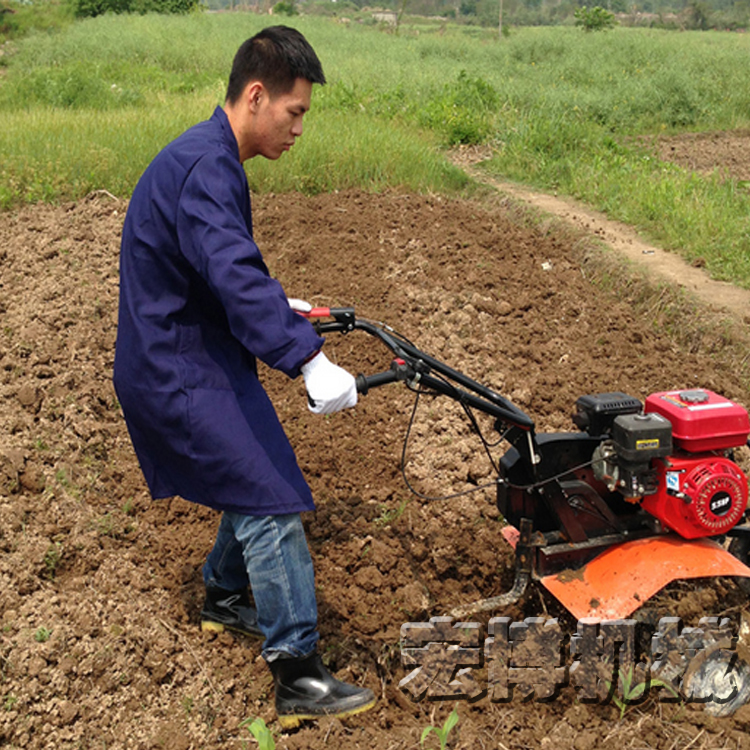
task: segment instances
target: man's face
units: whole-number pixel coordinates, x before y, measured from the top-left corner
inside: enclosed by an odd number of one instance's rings
[[[303,131],[303,116],[310,109],[312,82],[299,77],[290,92],[273,96],[264,88],[257,93],[254,101],[255,111],[253,122],[250,157],[260,155],[272,160],[278,159],[284,151],[288,151]]]

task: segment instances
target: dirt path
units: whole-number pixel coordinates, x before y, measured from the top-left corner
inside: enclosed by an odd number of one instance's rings
[[[683,288],[709,307],[727,312],[742,322],[748,322],[750,311],[750,291],[713,279],[702,269],[692,266],[677,255],[647,242],[631,226],[608,219],[605,215],[574,201],[531,190],[513,183],[496,180],[475,166],[479,159],[470,160],[465,158],[457,160],[461,166],[472,178],[543,212],[554,216],[582,231],[594,236],[641,268],[658,278]]]

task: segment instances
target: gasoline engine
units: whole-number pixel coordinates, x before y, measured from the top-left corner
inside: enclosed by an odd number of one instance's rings
[[[647,398],[643,412],[639,401],[618,393],[579,398],[574,422],[589,433],[607,429],[612,435],[600,443],[593,452],[593,475],[612,492],[618,492],[629,501],[637,503],[663,525],[687,539],[721,535],[733,528],[742,518],[748,502],[748,480],[733,458],[733,449],[745,444],[748,436],[748,413],[744,408],[708,390],[699,389],[655,393]]]

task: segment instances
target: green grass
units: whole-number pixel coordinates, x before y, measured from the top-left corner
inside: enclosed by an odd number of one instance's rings
[[[74,18],[72,4],[66,0],[35,0],[35,2],[18,2],[11,0],[4,5],[15,12],[0,16],[0,44],[10,39],[22,37],[34,31],[58,31],[64,29],[72,23]]]
[[[0,208],[25,202],[73,199],[98,188],[127,197],[144,169],[160,148],[194,122],[207,118],[223,98],[232,55],[241,42],[268,22],[262,17],[242,14],[237,16],[161,17],[109,17],[76,23],[61,37],[33,36],[20,45],[0,92]],[[353,187],[379,191],[393,185],[416,191],[449,191],[463,188],[469,181],[460,171],[450,166],[439,152],[437,138],[426,128],[418,130],[408,121],[388,121],[378,112],[343,106],[337,98],[344,89],[333,75],[333,85],[315,90],[314,109],[306,119],[306,133],[289,156],[276,165],[255,160],[246,165],[253,190],[281,192],[295,190],[310,193]],[[315,31],[342,33],[332,22],[318,20],[307,34],[316,46]]]
[[[191,97],[189,107],[179,98],[167,95],[157,109],[89,110],[58,109],[52,118],[47,109],[39,107],[2,116],[0,132],[0,206],[7,207],[23,202],[72,200],[99,188],[117,195],[128,196],[143,170],[161,147],[195,122],[210,116],[218,101],[209,96]],[[358,186],[375,191],[397,186],[416,191],[458,190],[467,185],[467,178],[440,156],[435,139],[427,132],[416,138],[411,130],[364,114],[349,116],[337,112],[325,114],[313,111],[305,121],[305,133],[293,150],[279,164],[257,159],[245,164],[252,189],[261,192],[299,191],[310,194]]]
[[[749,199],[745,185],[716,176],[704,177],[660,161],[644,147],[641,136],[747,127],[750,120],[750,89],[743,80],[750,44],[747,35],[617,28],[605,34],[586,34],[572,27],[513,29],[510,37],[498,43],[495,30],[443,25],[402,26],[398,36],[364,23],[341,24],[325,17],[270,20],[295,25],[307,35],[320,57],[330,83],[316,88],[304,136],[290,154],[273,164],[257,159],[246,164],[253,191],[316,193],[352,187],[377,190],[394,187],[427,192],[454,192],[467,188],[467,179],[447,162],[443,149],[454,144],[491,144],[495,156],[485,167],[496,176],[575,196],[641,229],[665,246],[706,267],[713,275],[750,288]],[[233,53],[242,41],[270,22],[267,17],[248,14],[204,14],[185,17],[143,16],[103,17],[74,23],[56,33],[34,33],[17,43],[18,53],[0,58],[7,69],[0,87],[0,208],[32,201],[74,199],[99,188],[126,197],[155,152],[190,125],[209,116],[222,98]]]
[[[4,154],[0,167],[0,206],[8,206],[23,202],[50,201],[80,197],[96,189],[105,189],[117,195],[128,196],[145,167],[163,144],[180,134],[188,126],[210,114],[215,102],[192,102],[190,107],[176,97],[166,97],[157,111],[128,108],[119,111],[99,110],[50,109],[38,106],[27,110],[0,114],[0,153]]]
[[[306,119],[304,135],[286,159],[283,170],[279,170],[277,164],[257,159],[246,164],[251,188],[263,192],[281,192],[297,190],[310,194],[354,187],[364,187],[369,190],[380,191],[394,186],[420,192],[428,192],[439,187],[447,191],[460,189],[468,183],[467,178],[439,155],[434,138],[427,133],[417,137],[406,127],[392,124],[365,113],[313,112]]]

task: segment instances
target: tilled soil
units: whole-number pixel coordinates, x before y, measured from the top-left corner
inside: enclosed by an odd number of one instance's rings
[[[371,391],[354,409],[325,418],[308,413],[302,383],[266,369],[262,373],[316,497],[319,510],[305,518],[317,576],[323,656],[339,677],[371,687],[379,697],[376,709],[346,722],[320,721],[283,735],[274,721],[272,682],[256,640],[202,634],[198,626],[202,594],[201,564],[212,543],[219,515],[181,500],[150,501],[110,382],[116,326],[119,234],[126,204],[101,193],[66,207],[35,206],[0,216],[0,745],[15,749],[67,748],[210,749],[256,746],[242,720],[261,716],[272,728],[279,748],[417,748],[424,728],[441,725],[455,705],[459,715],[452,748],[599,748],[607,738],[626,747],[749,747],[750,708],[741,708],[732,718],[713,718],[697,707],[645,702],[622,713],[616,705],[583,705],[568,686],[552,702],[412,701],[397,685],[408,672],[400,663],[400,625],[446,614],[460,604],[506,591],[512,581],[512,560],[494,503],[492,468],[460,408],[443,399],[420,398],[410,431],[414,394],[398,384]],[[255,199],[254,218],[266,260],[289,294],[319,305],[355,305],[359,316],[386,322],[434,356],[506,395],[535,419],[539,430],[570,430],[574,400],[581,394],[620,389],[643,400],[650,392],[678,387],[704,386],[747,405],[750,400],[738,374],[720,354],[690,353],[658,329],[624,291],[616,298],[590,282],[579,239],[530,222],[506,201],[489,204],[392,192],[382,195],[348,192],[309,198],[290,194]],[[699,616],[727,614],[737,626],[746,601],[731,580],[675,585],[655,600],[663,613],[695,625]],[[327,355],[352,371],[370,373],[388,368],[392,356],[379,343],[357,332],[327,337]],[[528,615],[557,616],[569,635],[576,626],[550,596],[534,588],[506,614],[520,621]],[[408,491],[399,467],[407,431],[406,477],[417,494]],[[491,423],[479,419],[486,438],[493,442]],[[438,747],[434,733],[424,746]]]
[[[659,139],[655,144],[657,153],[662,160],[671,161],[691,170],[702,173],[716,172],[723,175],[732,177],[743,182],[750,180],[750,130],[737,130],[728,132],[708,132],[694,133]]]

